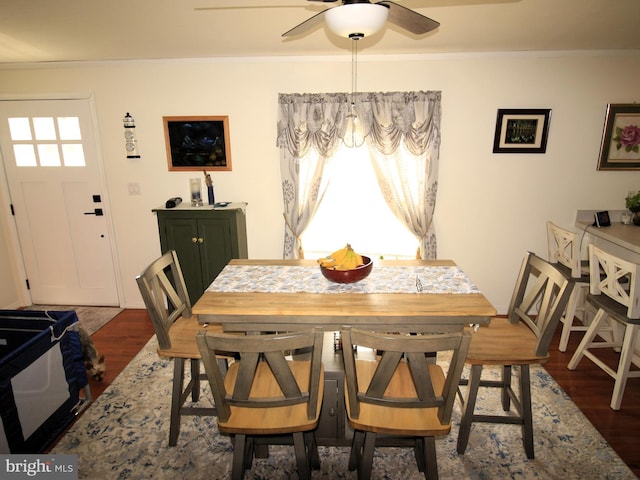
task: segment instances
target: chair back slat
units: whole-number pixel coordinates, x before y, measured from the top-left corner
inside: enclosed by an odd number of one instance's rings
[[[294,375],[288,367],[288,363],[284,355],[279,352],[264,352],[264,357],[275,377],[280,388],[285,396],[295,398],[303,395]]]
[[[538,339],[535,352],[535,356],[546,356],[554,333],[571,295],[574,283],[569,279],[553,265],[528,251],[523,260],[509,308],[509,320],[514,324],[522,321],[534,332]]]
[[[192,316],[191,305],[187,292],[185,283],[176,252],[172,250],[167,252],[150,264],[136,279],[140,292],[150,316],[155,330],[160,349],[171,349],[171,341],[169,335],[169,328],[180,317],[190,318]]]
[[[589,247],[590,269],[590,294],[595,295],[603,294],[627,308],[627,317],[631,319],[640,319],[640,296],[638,278],[640,274],[640,265],[620,258],[590,243]]]
[[[436,396],[433,386],[433,382],[428,365],[428,357],[422,353],[410,352],[406,354],[407,362],[412,374],[418,398],[422,401],[427,402],[441,401],[441,397]]]
[[[549,262],[562,264],[569,269],[573,278],[579,278],[582,276],[581,265],[581,252],[578,240],[578,235],[574,232],[558,226],[551,221],[547,222],[548,252]]]
[[[450,422],[455,396],[469,346],[471,338],[468,332],[415,335],[376,333],[353,328],[342,329],[343,350],[347,395],[351,418],[359,418],[361,402],[400,408],[438,408],[438,418],[443,423]],[[353,350],[358,347],[372,348],[381,352],[380,358],[376,361],[375,370],[370,379],[362,377],[360,368],[364,363],[358,364]],[[446,375],[440,365],[434,363],[432,356],[445,351],[450,352],[451,358]],[[409,383],[399,383],[398,372],[403,372],[402,378],[411,377]]]
[[[253,382],[260,359],[260,354],[256,352],[243,352],[241,359],[242,360],[239,364],[237,377],[233,392],[234,397],[239,401],[248,400],[249,398]]]
[[[258,335],[242,335],[204,332],[199,332],[196,338],[218,411],[218,417],[223,422],[228,421],[232,413],[232,407],[265,408],[306,403],[308,419],[316,418],[322,368],[323,332],[314,330],[280,334]],[[216,359],[216,354],[234,354],[238,360],[230,366],[225,378]],[[296,351],[303,351],[311,354],[309,359],[307,354],[301,359],[296,358]]]
[[[390,381],[403,355],[403,352],[390,351],[386,350],[382,353],[377,369],[370,382],[365,397],[381,399],[384,395]]]

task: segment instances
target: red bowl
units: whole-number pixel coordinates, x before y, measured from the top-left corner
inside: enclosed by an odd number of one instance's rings
[[[333,282],[338,283],[355,283],[367,277],[371,272],[373,265],[372,260],[366,256],[362,256],[364,264],[350,270],[337,270],[320,266],[321,271],[324,277]]]

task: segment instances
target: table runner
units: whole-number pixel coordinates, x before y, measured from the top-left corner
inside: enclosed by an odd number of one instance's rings
[[[458,266],[375,266],[369,276],[360,282],[349,284],[338,284],[325,279],[318,266],[246,265],[227,265],[206,291],[242,293],[253,292],[276,293],[372,293],[459,294],[479,294],[480,290],[476,286]]]

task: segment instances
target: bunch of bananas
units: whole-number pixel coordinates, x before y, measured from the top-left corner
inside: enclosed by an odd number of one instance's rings
[[[323,267],[338,270],[350,270],[356,268],[364,263],[361,255],[355,252],[349,243],[345,247],[330,254],[329,256],[318,259],[318,263]]]

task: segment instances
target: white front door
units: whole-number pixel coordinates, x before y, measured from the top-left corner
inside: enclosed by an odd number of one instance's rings
[[[0,147],[31,296],[32,304],[56,304],[117,306],[119,302],[109,228],[107,221],[108,209],[102,190],[100,163],[95,140],[90,103],[88,99],[68,100],[24,100],[0,101]]]

